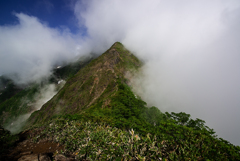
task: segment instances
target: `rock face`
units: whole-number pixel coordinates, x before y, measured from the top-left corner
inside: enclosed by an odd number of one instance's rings
[[[126,73],[137,68],[141,66],[141,62],[132,54],[127,50],[124,47],[121,43],[117,42],[109,49],[104,53],[96,59],[91,61],[88,65],[81,69],[79,71],[75,76],[68,80],[63,88],[48,102],[38,111],[32,114],[28,122],[29,126],[35,123],[44,122],[50,118],[54,115],[59,114],[74,114],[81,113],[84,109],[88,108],[94,104],[101,99],[102,100],[107,97],[114,94],[117,90],[116,80],[119,78],[123,81],[126,81],[125,78]],[[108,104],[106,99],[104,105],[107,106]],[[109,91],[106,90],[107,87],[111,87]]]

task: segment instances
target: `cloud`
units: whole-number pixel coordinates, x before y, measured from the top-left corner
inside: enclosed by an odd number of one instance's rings
[[[96,44],[93,47],[95,51],[103,51],[116,41],[120,41],[140,58],[145,61],[145,65],[142,70],[144,75],[135,80],[135,84],[142,88],[137,91],[148,104],[157,106],[162,111],[170,111],[190,113],[195,118],[199,118],[205,120],[208,126],[215,129],[219,136],[236,144],[240,145],[240,129],[238,124],[240,120],[238,113],[240,113],[240,88],[239,84],[240,80],[240,52],[240,48],[239,44],[240,40],[240,3],[236,0],[215,0],[211,1],[203,0],[194,1],[162,0],[152,0],[148,1],[142,0],[114,0],[110,1],[106,0],[92,0],[90,1],[78,1],[75,6],[75,13],[80,25],[85,25],[89,38],[89,44]]]
[[[52,67],[57,63],[61,63],[63,61],[68,61],[74,57],[78,54],[80,54],[78,48],[81,48],[81,40],[77,38],[76,39],[77,35],[72,35],[67,29],[63,30],[50,28],[45,23],[41,22],[35,17],[31,16],[21,13],[15,15],[20,23],[10,26],[6,25],[4,26],[0,26],[0,75],[4,74],[10,77],[15,80],[15,83],[22,84],[40,80],[41,79],[50,75]]]
[[[34,94],[33,99],[34,100],[30,102],[29,100],[24,98],[22,99],[22,103],[24,103],[31,102],[27,105],[31,107],[31,110],[29,112],[22,115],[20,115],[16,117],[12,117],[11,120],[11,121],[4,125],[4,129],[5,128],[11,132],[12,134],[16,134],[20,132],[25,125],[27,121],[27,120],[33,112],[34,112],[41,109],[41,107],[55,95],[58,91],[58,90],[62,88],[65,83],[65,80],[58,85],[52,84],[47,84],[42,87],[38,93]]]
[[[6,129],[10,131],[12,133],[10,134],[15,134],[19,133],[22,129],[22,128],[26,122],[26,120],[30,117],[31,113],[26,113],[28,114],[21,115],[14,119],[12,119],[12,122],[4,127]]]

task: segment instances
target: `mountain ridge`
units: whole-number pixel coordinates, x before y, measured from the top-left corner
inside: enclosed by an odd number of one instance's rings
[[[18,135],[9,136],[9,132],[1,130],[0,141],[5,147],[11,147],[15,141],[16,145],[8,155],[2,157],[16,158],[48,156],[53,159],[62,158],[74,160],[177,160],[240,160],[240,147],[232,144],[216,136],[214,130],[205,125],[205,121],[198,119],[193,120],[190,115],[183,112],[177,113],[163,113],[156,107],[147,107],[145,102],[139,97],[134,94],[129,83],[132,74],[138,71],[142,64],[131,52],[124,48],[121,43],[117,42],[112,45],[107,51],[97,58],[93,60],[72,77],[68,79],[65,85],[53,98],[43,105],[39,111],[34,112],[28,120],[25,130]],[[37,149],[44,149],[41,152]],[[19,137],[18,142],[16,137]]]
[[[83,109],[88,108],[96,102],[99,98],[104,99],[114,94],[117,90],[116,81],[118,78],[123,79],[120,81],[126,81],[125,74],[131,70],[135,70],[142,65],[141,63],[131,52],[124,48],[122,44],[116,41],[107,51],[97,58],[93,60],[87,65],[83,68],[78,71],[72,78],[68,80],[63,88],[49,101],[42,107],[40,111],[34,112],[29,119],[29,123],[39,122],[39,120],[44,120],[57,114],[59,115],[64,114],[72,114],[79,113]],[[110,103],[108,98],[103,106],[106,106]],[[107,87],[110,88],[110,91],[106,92]],[[43,116],[43,113],[47,114],[47,116]]]

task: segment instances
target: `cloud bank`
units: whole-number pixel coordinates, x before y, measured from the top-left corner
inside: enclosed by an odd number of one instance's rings
[[[0,75],[6,74],[15,81],[15,83],[21,84],[30,83],[28,82],[38,81],[43,78],[47,77],[51,74],[51,70],[56,63],[60,63],[63,61],[68,61],[72,59],[77,54],[79,54],[79,47],[81,40],[76,38],[77,37],[73,35],[66,29],[54,29],[49,27],[43,22],[42,22],[35,17],[29,16],[20,12],[19,14],[15,14],[18,20],[18,23],[13,25],[0,26]]]
[[[80,24],[86,26],[91,43],[96,44],[93,48],[96,50],[102,50],[108,48],[114,41],[120,41],[146,63],[143,69],[143,75],[134,81],[138,88],[137,93],[150,105],[155,105],[162,111],[170,111],[190,113],[195,118],[199,118],[205,120],[208,126],[215,129],[219,136],[236,144],[240,145],[240,126],[238,125],[240,118],[238,115],[240,112],[240,62],[239,64],[240,56],[240,2],[236,0],[215,0],[211,1],[203,0],[194,1],[162,0],[152,0],[148,1],[142,0],[114,0],[110,1],[106,0],[93,0],[89,1],[78,1],[75,6],[75,12]]]

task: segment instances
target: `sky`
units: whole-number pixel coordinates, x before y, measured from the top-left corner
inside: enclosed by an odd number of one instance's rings
[[[17,19],[14,15],[14,13],[21,13],[21,12],[28,15],[36,17],[41,21],[47,23],[49,27],[58,28],[65,27],[69,28],[72,32],[76,33],[79,29],[80,30],[73,12],[72,11],[72,5],[74,5],[74,1],[68,0],[15,0],[10,0],[6,1],[1,1],[0,4],[1,8],[0,13],[0,25],[14,24],[19,23]]]
[[[7,74],[17,83],[21,84],[42,79],[49,76],[53,67],[62,62],[71,60],[78,56],[94,53],[100,54],[109,48],[114,42],[119,41],[143,61],[142,73],[132,80],[133,89],[150,106],[155,106],[164,112],[187,112],[194,118],[199,118],[205,120],[207,125],[215,130],[218,135],[236,145],[240,145],[240,119],[238,115],[240,111],[240,25],[240,2],[236,0],[198,0],[194,1],[184,0],[110,0],[28,0],[14,1],[0,1],[0,75]]]

